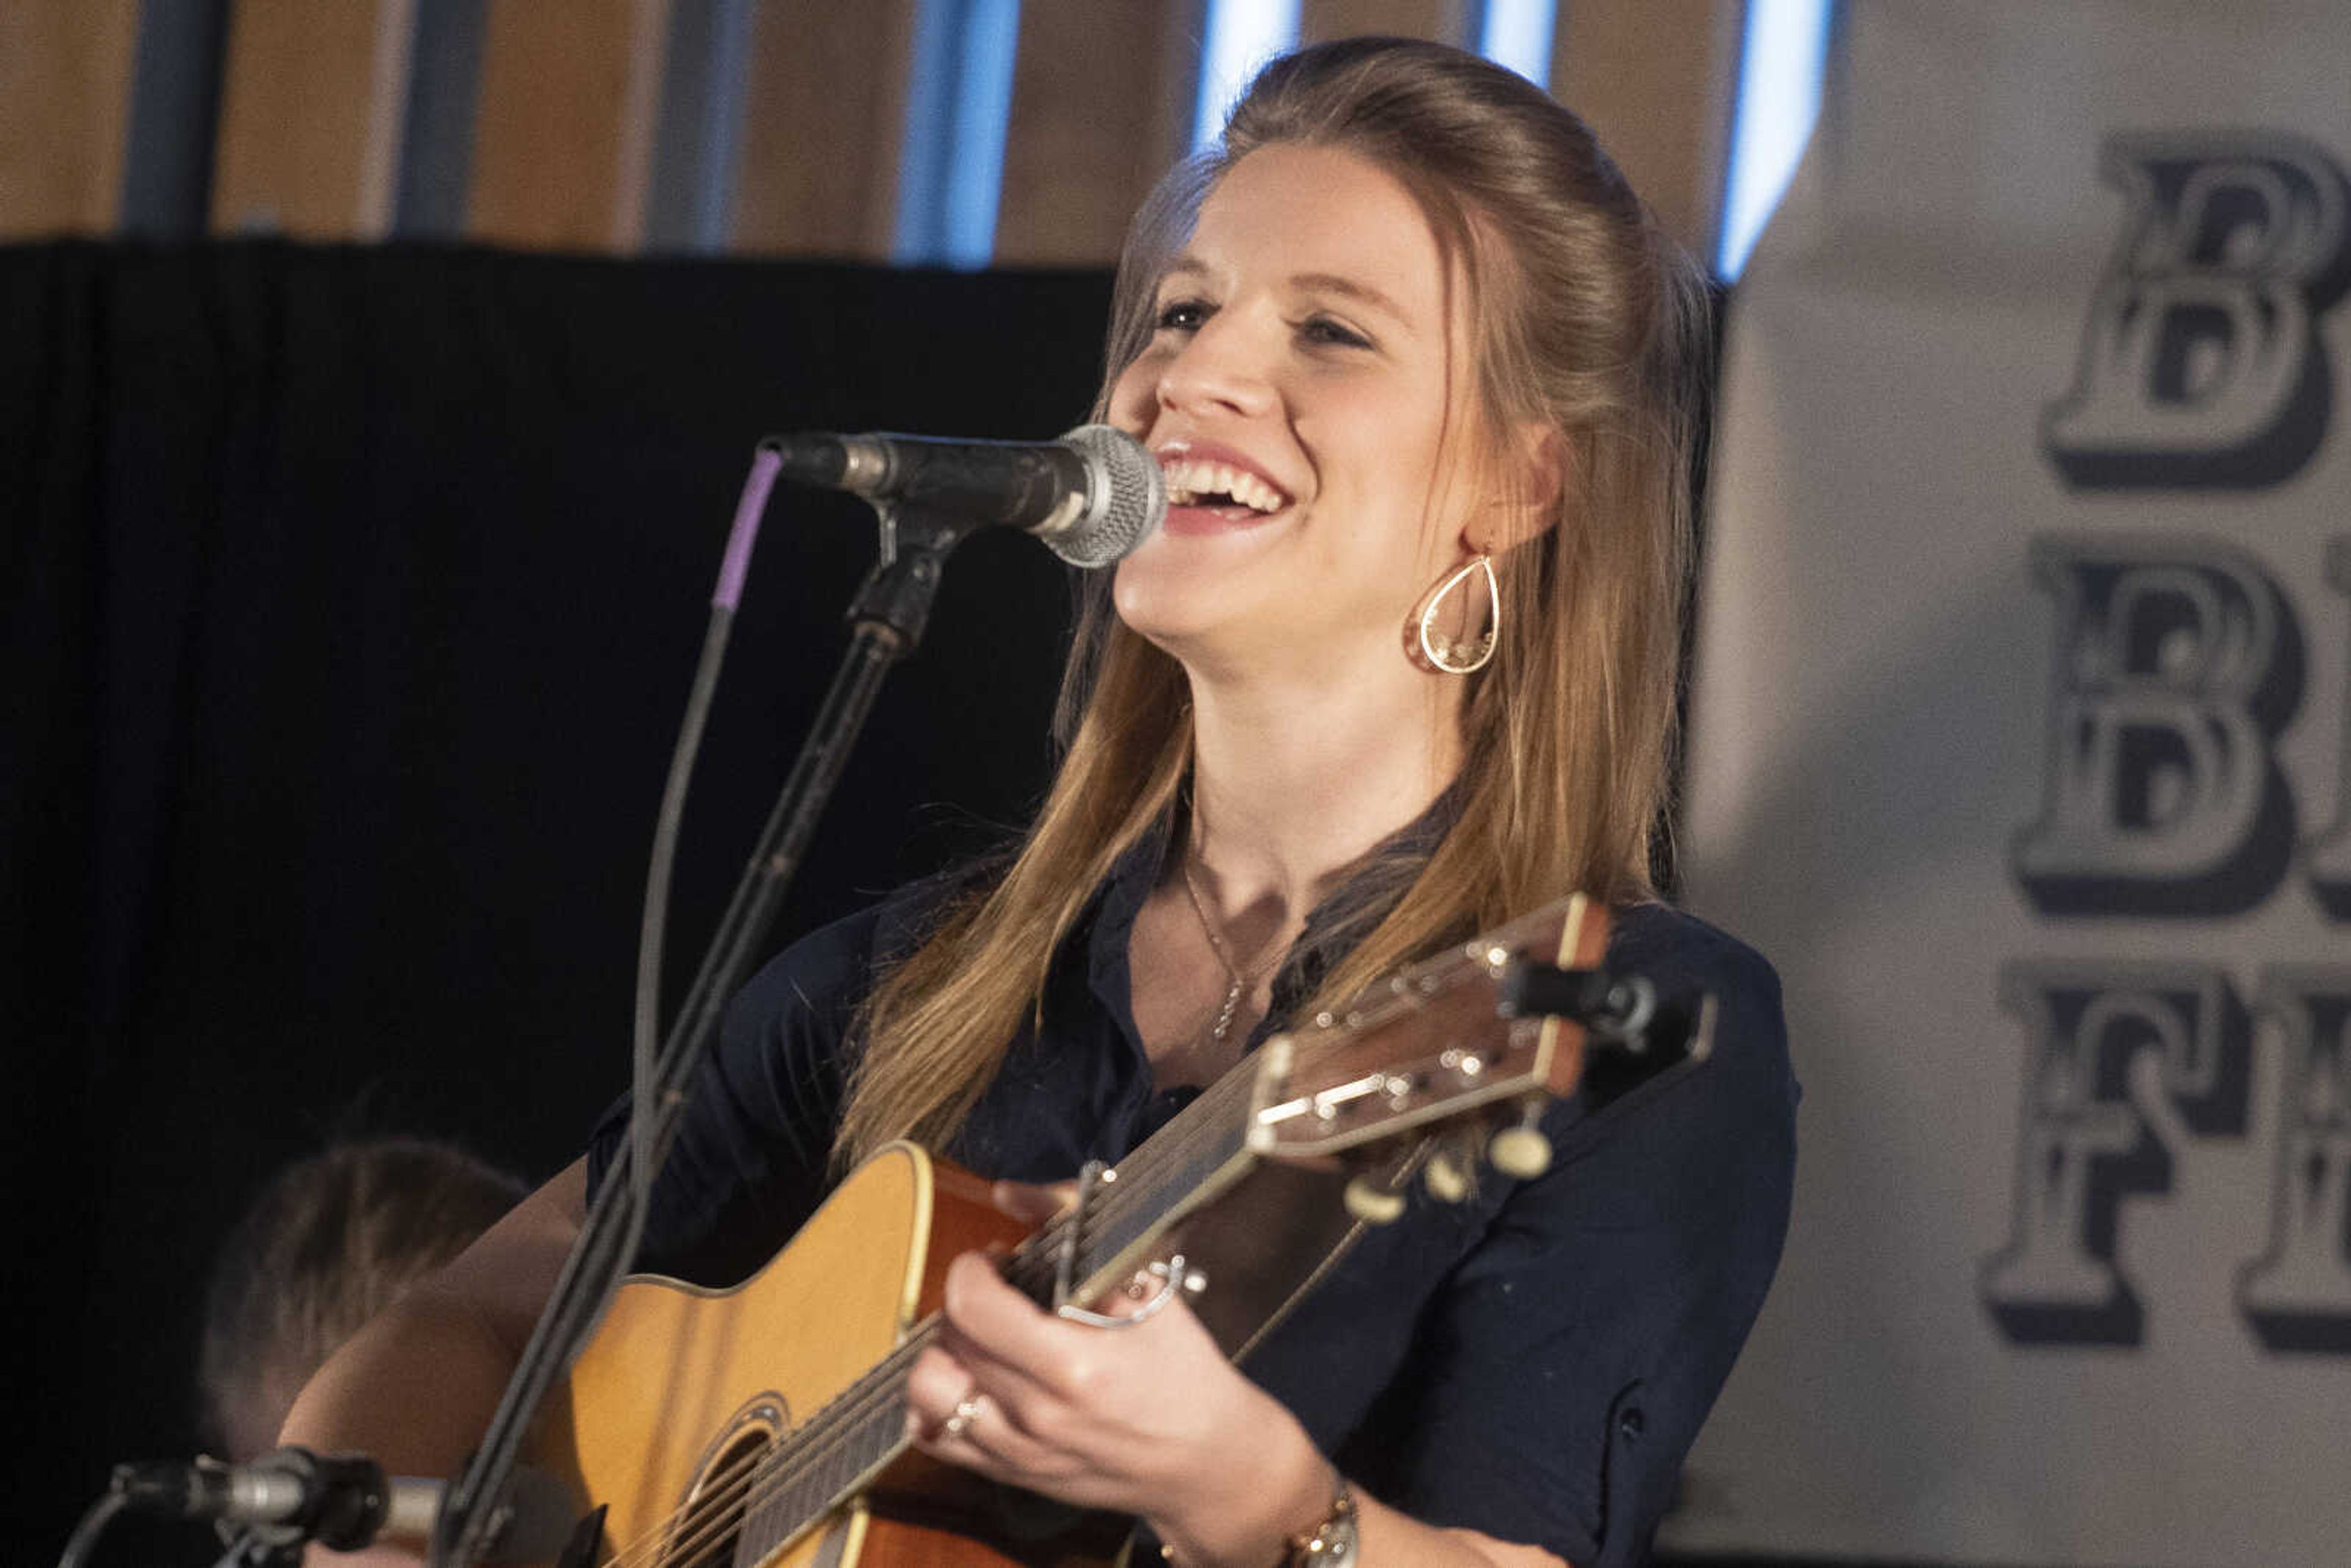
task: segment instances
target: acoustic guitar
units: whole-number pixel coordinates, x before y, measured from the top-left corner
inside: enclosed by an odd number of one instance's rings
[[[1242,1357],[1371,1223],[1393,1217],[1411,1179],[1461,1183],[1467,1174],[1439,1151],[1476,1141],[1437,1134],[1472,1113],[1504,1121],[1488,1156],[1510,1175],[1533,1175],[1549,1157],[1532,1121],[1551,1097],[1573,1092],[1584,1071],[1586,1031],[1557,1018],[1500,1016],[1500,984],[1519,959],[1596,972],[1607,939],[1608,912],[1579,895],[1397,974],[1343,1011],[1270,1040],[1113,1169],[1090,1168],[1071,1207],[1027,1236],[989,1204],[987,1185],[901,1143],[854,1170],[778,1255],[741,1285],[715,1291],[650,1276],[628,1280],[535,1429],[532,1461],[601,1517],[583,1527],[565,1564],[650,1568],[895,1568],[1101,1563],[1116,1556],[1132,1523],[997,1488],[914,1451],[905,1435],[905,1375],[935,1333],[946,1265],[961,1251],[1009,1245],[1004,1276],[1045,1307],[1098,1302],[1114,1291],[1179,1291],[1229,1354]]]

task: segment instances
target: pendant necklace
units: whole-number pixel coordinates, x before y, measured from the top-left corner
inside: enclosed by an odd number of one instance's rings
[[[1228,988],[1210,1030],[1211,1040],[1220,1047],[1227,1042],[1242,998],[1265,971],[1262,966],[1246,972],[1237,964],[1211,921],[1196,886],[1193,868],[1196,850],[1187,842],[1181,868],[1186,893],[1211,950],[1228,977]]]

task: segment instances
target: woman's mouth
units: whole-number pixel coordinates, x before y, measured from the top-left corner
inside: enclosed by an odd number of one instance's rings
[[[1165,528],[1176,533],[1206,533],[1251,526],[1263,521],[1290,505],[1290,497],[1261,476],[1233,464],[1187,453],[1162,454],[1169,507]]]

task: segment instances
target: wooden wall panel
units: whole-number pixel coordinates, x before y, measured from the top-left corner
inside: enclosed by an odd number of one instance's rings
[[[647,225],[647,199],[655,155],[662,99],[667,84],[667,49],[673,35],[671,21],[675,0],[636,0],[630,9],[632,26],[615,145],[611,242],[614,249],[629,252],[643,249]]]
[[[1148,0],[1025,0],[997,228],[996,256],[998,265],[1107,265],[1115,261],[1132,214],[1158,177],[1183,153],[1189,129],[1197,20],[1193,7]]]
[[[59,234],[105,235],[117,225],[135,54],[140,0],[0,0],[0,239],[24,239]]]
[[[212,227],[216,234],[270,227],[307,240],[380,238],[388,229],[391,163],[395,157],[413,0],[235,0],[231,14],[212,202]]]
[[[627,252],[641,241],[673,0],[486,0],[465,233],[491,244]],[[1201,16],[1200,0],[1025,0],[996,249],[1003,265],[1103,265],[1113,258],[1134,205],[1186,144]],[[233,0],[213,191],[213,228],[231,232],[260,219],[302,237],[371,239],[385,233],[392,201],[417,0]],[[869,0],[858,5],[758,0],[730,242],[737,252],[884,258],[889,253],[917,0]],[[1573,0],[1559,9],[1552,90],[1589,120],[1675,234],[1706,255],[1717,228],[1743,0]],[[0,237],[110,231],[117,225],[141,0],[0,0]],[[1310,40],[1378,31],[1462,40],[1468,0],[1302,0],[1301,35]]]
[[[1468,5],[1465,0],[1301,0],[1300,14],[1300,40],[1311,43],[1359,35],[1383,35],[1426,38],[1458,44],[1464,43]]]
[[[1554,95],[1584,117],[1669,231],[1703,258],[1710,260],[1717,229],[1736,77],[1743,0],[1573,0],[1561,10],[1552,83]]]
[[[466,225],[467,235],[489,243],[524,247],[598,251],[633,248],[642,224],[642,199],[666,30],[667,0],[488,0]]]
[[[809,4],[806,0],[764,0],[757,21],[735,207],[733,248],[741,252],[841,257],[886,258],[890,249],[914,25],[915,0],[869,0],[858,6]]]

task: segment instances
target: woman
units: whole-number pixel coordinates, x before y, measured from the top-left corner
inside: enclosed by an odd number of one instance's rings
[[[1174,500],[1165,528],[1095,587],[1065,695],[1068,754],[1041,815],[1011,863],[916,889],[799,944],[747,988],[657,1190],[644,1260],[665,1270],[732,1278],[771,1255],[842,1169],[894,1137],[915,1137],[988,1177],[1046,1183],[1126,1153],[1280,1021],[1326,1007],[1404,961],[1580,888],[1619,907],[1615,961],[1717,994],[1724,1019],[1708,1068],[1596,1114],[1570,1101],[1547,1115],[1554,1168],[1524,1183],[1489,1177],[1464,1205],[1423,1203],[1361,1245],[1238,1373],[1180,1304],[1134,1328],[1095,1328],[1043,1314],[975,1257],[951,1270],[945,1333],[911,1375],[912,1433],[937,1458],[1075,1503],[1138,1514],[1180,1564],[1411,1563],[1621,1563],[1642,1557],[1685,1452],[1761,1301],[1786,1225],[1792,1097],[1771,971],[1749,951],[1653,902],[1646,868],[1670,751],[1692,428],[1705,341],[1700,286],[1578,121],[1518,78],[1439,45],[1362,39],[1306,49],[1268,67],[1235,111],[1220,150],[1162,184],[1123,260],[1103,412],[1160,456]],[[287,1438],[368,1446],[394,1468],[445,1466],[472,1438],[621,1130],[609,1119],[592,1151],[312,1385]],[[431,1343],[434,1379],[395,1388]]]

